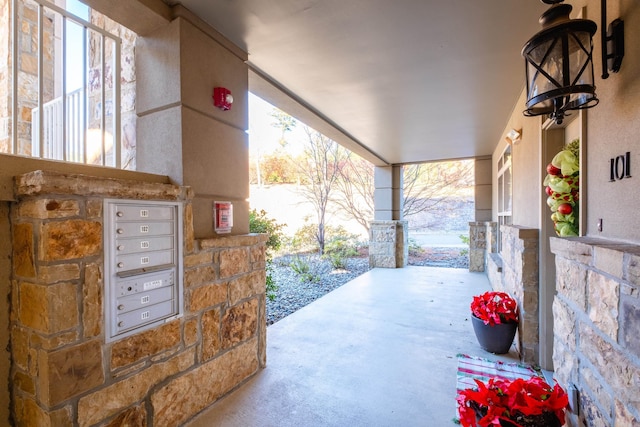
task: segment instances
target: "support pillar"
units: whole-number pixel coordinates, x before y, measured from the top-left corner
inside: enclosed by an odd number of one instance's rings
[[[248,120],[248,79],[247,54],[229,43],[207,27],[199,24],[181,7],[173,11],[178,15],[171,23],[137,39],[136,52],[136,68],[145,78],[137,82],[138,141],[142,141],[137,148],[137,170],[145,172],[166,175],[175,183],[191,187],[194,193],[192,205],[195,238],[208,238],[216,235],[213,225],[213,208],[215,200],[233,202],[233,227],[231,234],[246,234],[249,230],[249,203],[248,138],[246,132]],[[210,97],[214,87],[226,87],[233,94],[234,102],[231,110],[221,110],[213,105]]]
[[[469,272],[485,272],[486,243],[486,227],[484,222],[469,222]]]
[[[496,251],[496,227],[495,223],[490,222],[492,218],[492,167],[491,158],[483,158],[481,159],[475,159],[474,168],[475,183],[474,188],[475,216],[475,221],[469,223],[469,272],[484,272],[488,254]]]
[[[487,221],[485,222],[469,222],[469,271],[474,272],[483,272],[486,270],[487,258],[489,254],[497,252],[497,244],[496,239],[497,225],[495,222]]]
[[[392,268],[400,268],[408,265],[408,223],[402,220],[403,202],[403,167],[398,165],[383,167],[376,167],[374,174],[374,220],[370,224],[369,261],[371,267]]]

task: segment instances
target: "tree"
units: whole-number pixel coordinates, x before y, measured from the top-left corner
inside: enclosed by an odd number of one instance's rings
[[[473,185],[473,161],[450,161],[408,165],[404,167],[403,190],[403,216],[407,217],[425,211],[435,210],[442,201]],[[336,203],[368,231],[370,222],[374,215],[374,166],[363,159],[353,156],[347,160],[346,164],[341,170],[341,178],[338,185],[339,191]]]
[[[307,137],[302,155],[293,161],[301,182],[300,191],[302,196],[315,207],[317,219],[317,232],[316,236],[319,246],[320,253],[324,255],[325,243],[325,226],[327,207],[343,167],[350,155],[350,152],[320,133],[305,126],[304,130]]]
[[[337,196],[335,202],[341,209],[344,214],[354,219],[369,232],[369,222],[373,219],[374,207],[374,165],[366,160],[356,155],[353,155],[348,158],[340,172],[340,178],[337,183]]]
[[[273,119],[272,126],[280,129],[281,133],[280,142],[281,146],[286,146],[287,142],[285,136],[287,132],[291,132],[297,124],[297,120],[288,114],[279,109],[274,108],[270,114]]]
[[[431,211],[437,209],[439,204],[444,200],[454,196],[473,185],[474,162],[470,160],[463,161],[438,162],[408,165],[404,167],[404,180],[403,195],[404,201],[403,213],[405,217],[417,214],[424,211]]]
[[[288,182],[287,174],[283,168],[282,156],[275,154],[269,155],[263,160],[262,152],[258,144],[254,151],[256,152],[250,167],[251,181],[256,182],[261,187],[264,181],[270,183],[277,182]],[[286,132],[291,132],[297,123],[297,119],[274,107],[270,115],[274,120],[271,125],[281,130],[279,142],[282,149],[287,145],[286,136]]]

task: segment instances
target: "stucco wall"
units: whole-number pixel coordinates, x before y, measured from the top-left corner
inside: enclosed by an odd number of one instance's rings
[[[631,152],[632,173],[640,164],[640,91],[640,50],[629,48],[640,44],[640,7],[637,1],[631,0],[608,1],[608,21],[621,17],[625,22],[625,44],[627,48],[620,72],[605,80],[601,79],[601,57],[599,32],[594,37],[594,67],[596,92],[601,104],[585,111],[587,127],[586,137],[587,155],[583,175],[588,186],[585,196],[588,219],[583,225],[585,235],[636,242],[640,242],[640,227],[630,226],[640,210],[640,194],[637,190],[637,177],[610,182],[609,159]],[[542,184],[544,172],[540,166],[540,133],[541,117],[526,118],[521,114],[524,107],[525,97],[524,90],[505,128],[504,134],[511,128],[523,129],[522,140],[513,145],[513,192],[514,196],[513,223],[529,227],[539,227]],[[600,2],[596,0],[569,1],[574,7],[573,15],[586,5],[585,17],[594,20],[600,25]],[[494,182],[494,221],[496,217],[497,199],[496,163],[506,144],[502,134],[493,154]],[[598,231],[597,222],[600,217],[603,221],[603,232]]]
[[[540,196],[542,189],[542,173],[538,166],[540,162],[540,140],[542,119],[538,118],[527,118],[522,115],[526,98],[524,90],[515,105],[511,116],[508,121],[504,131],[492,155],[493,181],[493,220],[497,221],[498,208],[497,203],[498,198],[497,167],[498,160],[506,147],[507,143],[504,138],[507,132],[511,129],[521,130],[521,139],[512,145],[512,168],[513,186],[512,190],[513,200],[512,223],[527,227],[538,227],[540,206]]]
[[[149,142],[138,145],[138,170],[168,175],[174,182],[191,186],[194,191],[194,230],[197,237],[210,237],[214,235],[212,209],[214,201],[231,201],[234,206],[234,226],[231,234],[243,234],[248,232],[249,189],[248,156],[248,138],[245,131],[248,127],[248,74],[245,54],[229,48],[196,19],[186,12],[167,25],[139,39],[136,57],[138,72],[149,78],[141,79],[138,85],[139,140]],[[212,99],[213,87],[226,87],[234,97],[232,108],[226,112],[213,106]]]
[[[584,235],[634,243],[640,242],[640,230],[637,213],[640,209],[640,194],[636,177],[610,182],[609,160],[630,151],[632,176],[640,161],[640,97],[640,50],[629,48],[640,44],[640,4],[631,0],[609,0],[608,5],[608,22],[620,16],[625,22],[625,37],[626,53],[620,72],[602,80],[600,34],[594,37],[594,68],[596,92],[601,104],[582,112],[582,117],[575,111],[570,116],[577,119],[571,125],[582,129],[568,130],[567,134],[580,134],[583,152],[581,174],[582,187],[581,192],[581,230]],[[497,221],[497,162],[506,145],[504,136],[511,128],[522,129],[522,139],[512,146],[513,188],[512,224],[518,226],[540,229],[540,286],[539,290],[541,365],[552,370],[551,354],[553,326],[551,304],[555,290],[555,272],[554,257],[549,250],[548,235],[554,235],[545,202],[542,184],[545,174],[544,167],[557,151],[564,138],[563,130],[541,131],[545,117],[526,118],[522,114],[525,102],[524,89],[498,140],[492,156],[493,182],[493,218]],[[574,7],[572,17],[582,12],[584,18],[592,19],[600,26],[600,2],[596,0],[568,0]],[[598,231],[597,224],[600,218],[603,224],[602,232]]]
[[[640,164],[640,95],[640,50],[636,48],[640,43],[640,4],[635,0],[617,0],[608,2],[608,21],[620,17],[625,21],[625,55],[620,72],[612,75],[606,80],[601,80],[601,49],[599,33],[594,39],[594,58],[596,92],[601,103],[587,112],[588,116],[587,125],[588,147],[586,172],[589,186],[587,203],[588,217],[585,229],[587,235],[636,242],[640,242],[640,228],[637,221],[640,208],[640,193],[638,189],[640,175],[614,182],[609,182],[609,159],[631,152],[632,176]],[[586,16],[600,24],[600,1],[591,0],[587,1],[570,1],[576,11],[581,6],[586,5]],[[600,217],[603,221],[603,232],[597,231],[597,222]]]

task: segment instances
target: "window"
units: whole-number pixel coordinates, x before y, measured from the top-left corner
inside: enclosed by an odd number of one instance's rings
[[[507,145],[503,153],[499,159],[497,167],[498,173],[498,220],[497,241],[496,239],[498,253],[501,249],[501,234],[500,227],[503,225],[508,225],[512,224],[512,173],[511,150],[511,145]]]
[[[135,169],[135,97],[134,52],[135,34],[89,8],[78,0],[12,0],[12,7],[1,9],[0,21],[14,24],[2,26],[0,40],[10,40],[0,47],[0,57],[8,58],[4,63],[0,60],[0,152],[74,162]]]

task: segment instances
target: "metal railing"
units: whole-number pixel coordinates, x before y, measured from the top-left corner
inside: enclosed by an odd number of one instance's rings
[[[85,134],[83,126],[84,102],[81,88],[66,95],[66,119],[64,113],[63,97],[59,97],[49,102],[43,104],[42,115],[39,108],[34,108],[31,113],[32,119],[32,156],[37,157],[75,162],[84,162],[85,154]],[[42,116],[44,133],[41,142],[39,121]],[[68,136],[64,137],[63,129],[66,129]]]

